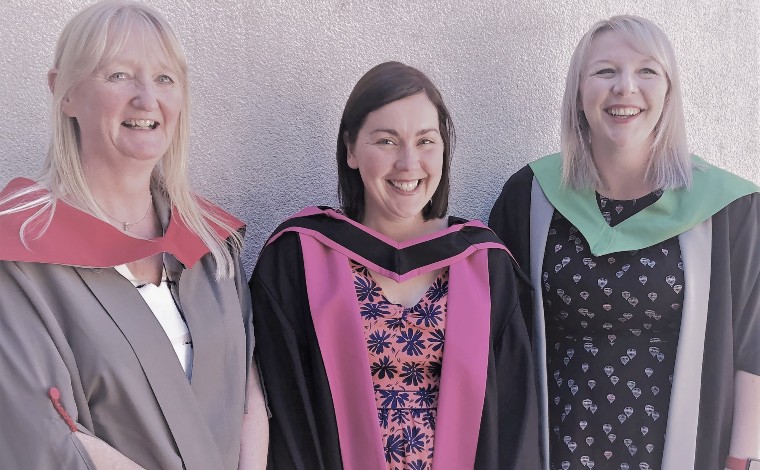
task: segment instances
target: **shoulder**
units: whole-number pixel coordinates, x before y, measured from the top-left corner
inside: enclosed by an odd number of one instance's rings
[[[39,206],[50,200],[52,194],[40,184],[30,179],[24,178],[15,178],[8,183],[0,192],[0,217],[3,217],[3,222],[0,226],[0,229],[8,230],[10,225],[14,226],[17,231],[20,224],[38,211]]]
[[[26,232],[27,236],[32,237],[41,235],[52,212],[51,197],[51,193],[35,181],[25,178],[16,178],[11,181],[0,192],[0,260],[23,259],[29,250],[22,239],[22,232]]]
[[[352,226],[361,227],[361,225],[349,219],[338,210],[325,206],[309,206],[294,214],[282,222],[273,232],[267,241],[267,245],[271,244],[286,233],[290,232],[329,233],[341,230]]]
[[[747,208],[752,205],[757,205],[757,194],[760,189],[757,184],[707,162],[698,157],[693,155],[694,166],[692,187],[683,193],[682,202],[705,208],[713,214],[725,208],[733,211],[737,208]]]
[[[695,188],[709,192],[714,192],[720,189],[726,189],[731,192],[747,194],[760,191],[758,185],[729,171],[712,164],[695,155],[692,155],[692,160],[694,167],[694,179],[693,183]]]
[[[297,267],[303,265],[303,256],[298,232],[286,230],[287,225],[283,223],[271,234],[261,251],[255,265],[251,278],[251,283],[256,279],[265,281],[283,271],[292,271]]]
[[[503,191],[518,192],[529,192],[534,176],[534,172],[530,165],[526,165],[509,177],[503,187]]]
[[[728,204],[719,212],[725,214],[725,220],[718,217],[713,217],[714,222],[724,220],[732,232],[739,233],[756,238],[760,235],[760,203],[760,193],[754,192],[738,198]]]
[[[22,177],[18,177],[11,180],[0,192],[0,201],[18,192],[27,190],[48,192],[36,182],[30,179]]]
[[[534,175],[533,170],[530,165],[526,165],[510,176],[507,180],[501,190],[500,200],[506,197],[512,198],[517,197],[523,198],[525,197],[530,198],[530,191]]]
[[[757,193],[760,189],[756,184],[711,164],[693,155],[694,169],[692,187],[686,190],[674,190],[665,195],[672,197],[679,212],[691,214],[693,219],[702,221],[712,217],[714,223],[721,224],[726,223],[734,230],[743,226],[752,225],[756,226],[760,207],[760,197]]]
[[[246,224],[220,207],[208,200],[196,194],[193,194],[199,207],[203,211],[203,215],[221,237],[226,238],[232,235],[232,231],[237,231],[244,235]]]
[[[489,270],[492,275],[496,274],[503,277],[506,271],[508,279],[515,275],[519,278],[527,278],[522,271],[513,254],[510,249],[492,229],[486,226],[480,220],[469,220],[451,216],[448,221],[451,228],[459,224],[463,226],[459,232],[463,237],[467,238],[469,243],[477,249],[483,249],[488,250]]]
[[[527,221],[531,203],[531,195],[534,172],[530,165],[526,165],[511,176],[505,183],[499,196],[493,206],[489,218],[489,226],[503,239],[509,243],[514,243],[505,231],[516,229]]]

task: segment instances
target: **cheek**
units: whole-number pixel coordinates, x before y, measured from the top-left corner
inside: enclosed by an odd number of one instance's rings
[[[599,103],[599,92],[593,86],[585,85],[581,90],[579,101],[580,106],[582,111],[587,114],[594,111],[598,107]]]
[[[443,157],[443,149],[442,148],[438,149],[432,150],[424,156],[424,164],[426,172],[430,174],[440,176],[442,172],[444,155]]]
[[[164,111],[165,114],[167,114],[166,119],[177,120],[182,109],[184,102],[183,96],[179,93],[168,95],[168,97],[165,100],[166,105]]]
[[[370,183],[372,179],[383,175],[389,171],[386,165],[388,158],[381,153],[383,152],[376,152],[371,149],[365,149],[353,154],[352,162],[353,168],[358,169],[365,184]]]

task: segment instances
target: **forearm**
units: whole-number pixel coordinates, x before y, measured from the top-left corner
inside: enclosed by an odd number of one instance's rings
[[[760,376],[739,370],[735,376],[734,415],[729,455],[740,459],[755,458],[760,458]]]
[[[76,436],[80,441],[94,463],[97,469],[120,470],[140,470],[143,468],[103,441],[82,432],[76,432]]]
[[[248,412],[244,416],[241,437],[241,445],[239,469],[244,470],[262,470],[266,468],[269,439],[269,429],[268,416],[265,405],[262,388],[260,383],[258,370],[254,361],[248,378]]]

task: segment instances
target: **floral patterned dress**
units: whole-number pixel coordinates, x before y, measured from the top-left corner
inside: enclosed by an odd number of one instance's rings
[[[415,306],[407,308],[389,301],[366,268],[351,261],[356,293],[359,303],[378,413],[378,417],[388,470],[431,470],[445,330],[448,287],[448,268],[444,269]]]

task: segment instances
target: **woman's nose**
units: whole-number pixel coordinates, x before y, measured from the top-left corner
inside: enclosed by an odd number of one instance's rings
[[[151,111],[158,108],[158,95],[156,85],[151,80],[146,82],[136,83],[135,95],[132,102],[135,107],[148,111]]]
[[[617,94],[624,96],[638,91],[638,87],[635,75],[631,72],[624,71],[626,72],[620,72],[617,77],[615,83],[613,87],[613,91]]]
[[[420,165],[419,150],[413,146],[405,145],[400,148],[398,158],[395,165],[396,169],[406,171],[418,169]]]

